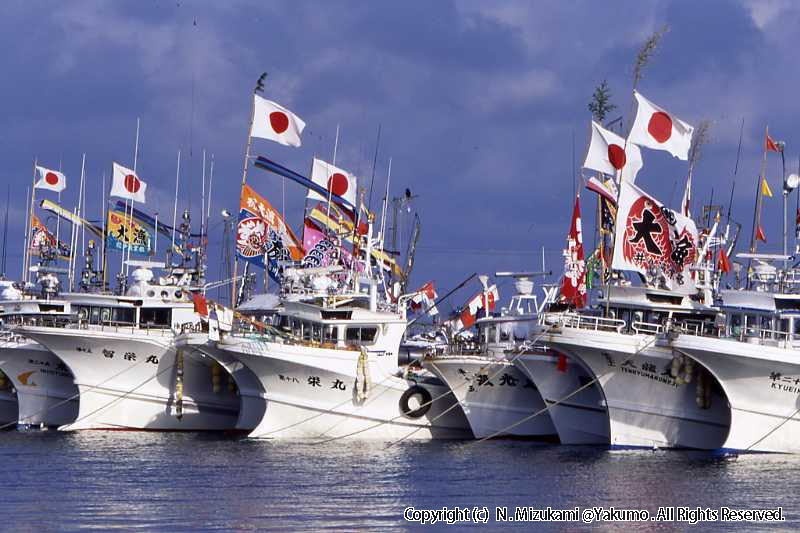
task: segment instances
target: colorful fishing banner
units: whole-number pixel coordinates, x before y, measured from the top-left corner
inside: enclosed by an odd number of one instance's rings
[[[341,237],[343,242],[352,246],[353,242],[354,225],[351,219],[335,206],[331,204],[330,217],[327,213],[327,208],[319,203],[316,207],[309,212],[308,218],[310,219],[321,228],[327,228]],[[397,276],[402,276],[402,271],[393,258],[388,254],[378,249],[372,249],[372,257],[382,266],[384,270],[390,271]],[[365,233],[363,229],[359,231],[360,235]]]
[[[277,211],[270,205],[268,201],[245,184],[241,192],[239,220],[236,239],[237,254],[245,260],[261,268],[267,268],[270,277],[277,282],[281,282],[283,269],[281,262],[286,261],[297,261],[302,259],[304,255],[303,247]]]
[[[31,222],[31,235],[30,254],[40,256],[43,248],[53,248],[53,251],[62,259],[68,259],[70,256],[70,249],[68,245],[60,240],[56,244],[56,238],[39,219],[36,215],[32,215]]]
[[[584,258],[584,251],[582,239],[582,229],[580,209],[580,197],[576,196],[570,230],[567,241],[567,247],[564,251],[565,264],[564,273],[560,290],[562,301],[576,308],[585,307],[587,298],[586,275],[586,264]]]
[[[116,211],[108,210],[107,237],[106,241],[108,250],[127,251],[130,246],[130,254],[147,255],[152,255],[152,236],[146,227],[141,224],[135,219],[123,213]]]
[[[95,234],[98,238],[102,238],[103,234],[102,228],[86,220],[74,213],[49,200],[45,199],[40,202],[40,207],[45,210],[50,212],[71,223],[76,226],[83,226],[89,231]]]
[[[668,208],[633,184],[623,180],[621,186],[615,242],[612,265],[613,269],[635,271],[643,275],[650,286],[656,286],[688,293],[693,289],[694,284],[688,269],[695,261],[698,255],[698,234],[694,221]]]

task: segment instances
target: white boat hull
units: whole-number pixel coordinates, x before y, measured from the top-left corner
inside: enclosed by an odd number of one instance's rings
[[[556,440],[556,431],[540,394],[531,380],[517,369],[513,363],[486,357],[446,355],[423,360],[425,367],[447,384],[460,405],[476,438],[499,436],[534,437],[549,440]]]
[[[12,382],[17,393],[18,409],[18,422],[20,426],[46,427],[57,427],[75,421],[79,410],[78,389],[74,382],[72,374],[63,362],[51,352],[37,343],[20,337],[13,337],[0,343],[0,368]]]
[[[235,382],[240,402],[238,418],[235,426],[236,430],[251,432],[261,422],[266,411],[267,402],[265,392],[257,376],[230,353],[224,349],[224,345],[218,346],[217,342],[208,342],[208,335],[204,333],[200,334],[183,334],[176,339],[177,346],[188,346],[218,362],[227,372],[226,379],[231,379]]]
[[[6,429],[16,425],[19,410],[16,395],[12,387],[10,385],[0,389],[0,426]]]
[[[745,343],[734,340],[706,338],[681,335],[671,344],[675,349],[691,357],[705,366],[718,380],[725,392],[731,407],[731,424],[730,431],[722,446],[727,449],[742,451],[800,453],[800,361],[795,350]]]
[[[267,400],[266,412],[261,422],[249,435],[256,438],[288,438],[324,440],[345,438],[390,440],[401,439],[461,438],[472,437],[467,420],[446,386],[433,378],[402,378],[382,371],[375,352],[369,355],[367,366],[372,386],[363,402],[356,399],[354,389],[360,352],[254,341],[227,345],[227,351],[252,371],[259,379]],[[426,390],[433,400],[425,414],[416,418],[404,415],[399,406],[402,395],[415,384]],[[416,405],[410,404],[411,411],[416,410]]]
[[[71,371],[80,393],[79,409],[76,421],[61,428],[67,430],[90,429],[129,429],[179,431],[227,430],[234,429],[238,417],[239,401],[237,394],[223,387],[215,392],[212,382],[212,361],[192,350],[185,350],[182,400],[176,395],[176,351],[171,345],[174,337],[169,331],[121,330],[112,327],[99,330],[35,327],[20,328],[21,333],[38,341],[63,360]]]
[[[558,369],[558,356],[542,353],[531,352],[515,356],[514,364],[535,384],[545,403],[549,407],[548,412],[562,444],[577,445],[592,444],[609,445],[609,417],[601,391],[597,384],[581,389],[593,379],[591,372],[583,368],[577,360],[567,358],[565,368]]]
[[[723,446],[730,427],[730,412],[725,397],[714,387],[710,407],[705,409],[698,406],[695,383],[681,384],[669,375],[673,352],[654,345],[654,338],[646,335],[628,335],[612,332],[563,327],[558,330],[547,334],[544,340],[555,350],[580,360],[598,381],[608,410],[610,445],[621,447],[650,447],[716,449]]]

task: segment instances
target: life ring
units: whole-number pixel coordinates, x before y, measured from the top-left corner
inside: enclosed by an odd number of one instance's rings
[[[414,419],[424,416],[430,409],[432,398],[430,392],[425,388],[418,385],[414,385],[405,391],[402,395],[399,401],[399,407],[401,411],[406,417]],[[408,402],[411,397],[419,394],[420,398],[420,407],[414,410],[411,409]]]

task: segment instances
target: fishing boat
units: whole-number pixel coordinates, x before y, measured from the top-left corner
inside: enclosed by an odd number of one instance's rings
[[[0,368],[16,392],[18,411],[14,419],[20,429],[47,427],[57,427],[74,421],[77,415],[78,396],[71,372],[58,357],[38,343],[8,330],[9,326],[39,317],[51,316],[63,312],[65,306],[64,302],[50,300],[44,295],[25,295],[9,281],[0,281],[0,318],[4,326],[0,330]],[[42,276],[43,289],[55,278]]]
[[[709,377],[723,390],[730,407],[730,430],[721,446],[726,449],[744,451],[800,453],[800,336],[800,295],[796,290],[800,285],[800,278],[795,270],[781,271],[771,264],[774,260],[787,261],[789,257],[760,254],[738,254],[758,263],[750,274],[751,286],[749,290],[720,290],[720,314],[706,321],[677,324],[665,331],[658,343],[678,357],[708,369]]]
[[[12,331],[39,343],[61,359],[71,373],[79,392],[79,407],[76,419],[61,429],[230,430],[234,428],[238,417],[239,401],[237,391],[214,386],[215,362],[194,352],[177,353],[174,346],[176,332],[199,328],[200,318],[195,311],[189,286],[170,277],[154,281],[152,269],[140,267],[132,272],[133,282],[124,295],[92,293],[68,293],[59,295],[64,311],[53,315],[33,317],[12,326]]]
[[[269,326],[257,332],[239,331],[223,334],[219,341],[209,341],[215,350],[219,350],[248,369],[258,378],[267,404],[263,418],[249,436],[260,438],[343,439],[396,439],[463,438],[472,436],[463,413],[445,384],[429,372],[402,359],[398,346],[407,325],[404,304],[396,305],[378,300],[377,285],[372,279],[367,290],[349,290],[342,283],[342,266],[286,269],[277,327]]]
[[[657,336],[664,333],[669,325],[675,323],[712,321],[717,310],[693,300],[687,295],[665,290],[643,287],[609,286],[610,297],[599,299],[599,308],[593,312],[548,313],[544,319],[548,329],[542,340],[553,349],[580,363],[591,372],[592,379],[599,385],[608,414],[610,445],[620,447],[654,447],[716,449],[722,447],[729,432],[731,420],[727,399],[717,381],[704,367],[675,359],[671,350],[657,345]],[[599,312],[607,306],[609,315],[603,316]]]
[[[531,338],[531,326],[537,323],[537,301],[532,293],[533,283],[525,284],[525,293],[513,296],[508,309],[504,309],[499,316],[493,316],[491,312],[494,307],[496,287],[486,288],[465,306],[468,317],[462,314],[458,322],[459,327],[474,324],[477,330],[476,340],[469,339],[459,341],[457,334],[452,336],[454,340],[443,353],[429,352],[423,359],[423,366],[447,384],[463,410],[476,438],[507,436],[532,438],[548,441],[558,441],[556,430],[541,395],[534,382],[515,365],[516,359],[530,348],[526,343]],[[487,310],[483,317],[475,319],[469,310],[473,307]]]

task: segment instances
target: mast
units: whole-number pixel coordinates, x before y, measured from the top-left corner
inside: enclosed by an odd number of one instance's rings
[[[172,261],[171,257],[175,247],[176,228],[177,216],[177,205],[178,199],[179,181],[181,157],[181,152],[179,148],[177,155],[176,182],[175,189],[174,206],[173,210],[172,229],[172,235],[171,246],[167,254],[168,262],[170,269],[172,266]]]
[[[267,75],[266,72],[261,75],[253,92],[253,97],[251,107],[251,115],[249,127],[247,134],[246,148],[244,156],[242,177],[241,186],[243,188],[247,180],[247,173],[252,143],[252,128],[254,123],[255,113],[255,98],[257,92],[263,92],[263,83]],[[236,295],[237,291],[238,257],[238,253],[235,253],[234,266],[231,293],[231,306],[234,310],[237,305],[237,299]],[[235,235],[234,242],[235,244]]]
[[[4,219],[3,239],[2,250],[2,261],[0,265],[0,276],[5,277],[6,273],[7,244],[8,216],[9,211],[10,193],[10,185],[7,185],[7,190],[6,207]]]
[[[34,211],[35,197],[36,167],[38,163],[38,159],[35,158],[33,168],[33,174],[30,198],[30,202],[27,225],[26,237],[25,241],[26,245],[26,249],[23,258],[23,281],[25,282],[29,281],[30,253],[30,248],[32,237],[32,223]]]

